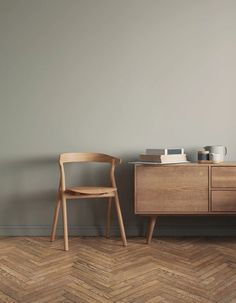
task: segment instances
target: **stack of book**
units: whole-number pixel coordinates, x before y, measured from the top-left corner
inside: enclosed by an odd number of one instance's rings
[[[146,153],[140,155],[140,160],[146,162],[150,162],[161,163],[165,164],[166,163],[179,163],[188,162],[187,159],[186,155],[183,148],[167,148],[165,149],[146,149]]]

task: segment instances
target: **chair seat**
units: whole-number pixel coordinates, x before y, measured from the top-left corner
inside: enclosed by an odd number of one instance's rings
[[[70,187],[72,188],[67,188],[65,192],[69,194],[75,195],[79,194],[88,195],[98,195],[109,194],[115,192],[117,189],[114,187]]]

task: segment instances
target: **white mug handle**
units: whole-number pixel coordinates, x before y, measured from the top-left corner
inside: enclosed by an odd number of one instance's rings
[[[225,147],[225,155],[227,155],[227,147]]]

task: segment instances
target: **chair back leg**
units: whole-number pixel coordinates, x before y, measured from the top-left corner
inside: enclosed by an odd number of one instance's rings
[[[67,202],[65,197],[63,195],[62,198],[62,216],[63,222],[64,238],[64,250],[67,251],[69,250],[68,241],[68,232],[67,215]]]
[[[51,241],[52,243],[55,239],[56,232],[58,220],[59,212],[61,204],[61,200],[60,195],[58,192],[58,197],[56,203],[56,205],[54,213],[52,228],[51,235]]]
[[[106,233],[106,238],[110,238],[110,231],[111,221],[111,217],[112,201],[112,197],[109,197],[108,203],[107,214],[107,218]]]
[[[118,195],[118,194],[116,191],[115,198],[115,202],[116,208],[118,219],[121,235],[124,247],[125,246],[127,246],[127,243],[125,231],[123,221],[122,215],[121,211],[120,206]]]

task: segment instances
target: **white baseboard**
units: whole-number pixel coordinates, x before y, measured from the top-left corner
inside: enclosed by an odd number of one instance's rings
[[[163,225],[155,227],[154,236],[236,236],[236,226],[228,225],[186,225]],[[47,225],[33,225],[29,226],[19,225],[0,225],[0,236],[49,236],[51,231],[51,226]],[[101,236],[105,234],[105,228],[101,226],[69,226],[69,235],[74,236]],[[146,231],[146,226],[126,226],[126,232],[127,236],[144,236]],[[111,227],[111,235],[118,236],[120,235],[118,226]],[[63,232],[62,226],[58,226],[57,234],[62,236]]]

